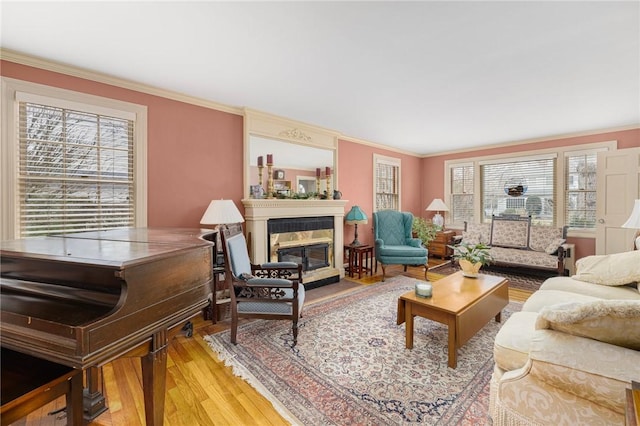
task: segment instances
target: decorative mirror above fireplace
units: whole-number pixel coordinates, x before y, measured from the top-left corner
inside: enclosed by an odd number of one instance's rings
[[[325,129],[245,108],[244,126],[244,198],[255,198],[266,192],[269,176],[268,160],[272,162],[272,176],[275,192],[285,198],[292,198],[298,195],[308,194],[309,185],[299,185],[300,181],[316,180],[319,174],[319,184],[314,187],[312,192],[332,194],[337,187],[337,133]],[[280,180],[273,174],[276,169],[286,178]],[[256,190],[258,185],[262,187],[263,191]],[[261,161],[262,169],[259,168]]]

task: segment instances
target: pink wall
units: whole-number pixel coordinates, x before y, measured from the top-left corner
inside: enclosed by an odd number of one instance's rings
[[[422,158],[421,180],[424,189],[422,202],[425,206],[434,198],[444,198],[444,162],[448,160],[479,157],[483,156],[510,153],[557,147],[618,140],[618,149],[640,147],[640,129],[632,129],[630,130],[591,134],[589,135],[548,140],[541,142],[530,143],[452,154]],[[576,259],[589,255],[595,254],[595,239],[587,238],[570,238],[569,242],[576,244]]]
[[[244,208],[240,202],[243,194],[242,182],[243,118],[240,116],[100,83],[4,61],[1,61],[1,72],[3,76],[135,103],[147,106],[148,110],[148,226],[198,227],[200,219],[211,199],[225,198],[234,200],[242,212]]]
[[[210,200],[220,198],[233,199],[242,213],[243,117],[118,87],[1,60],[0,74],[4,76],[135,103],[148,106],[148,226],[196,227]],[[604,133],[453,154],[421,158],[343,140],[339,140],[338,153],[339,188],[348,202],[346,212],[357,203],[370,217],[369,224],[359,227],[359,240],[373,244],[371,216],[373,203],[373,153],[402,159],[402,209],[423,217],[432,217],[424,209],[434,197],[444,198],[444,160],[468,158],[492,154],[511,153],[551,147],[616,140],[620,149],[640,146],[640,129]],[[594,239],[575,239],[578,258],[595,252]],[[345,242],[353,240],[353,227],[345,226]]]
[[[401,159],[401,210],[408,211],[420,216],[425,206],[421,205],[422,186],[420,180],[416,177],[420,176],[421,160],[417,157],[398,153],[339,139],[338,150],[339,189],[342,193],[342,199],[349,200],[345,208],[345,213],[349,211],[353,205],[359,205],[369,218],[369,223],[358,227],[358,238],[362,243],[373,244],[373,223],[372,219],[373,205],[373,153]],[[346,225],[344,241],[349,244],[354,238],[354,227]]]

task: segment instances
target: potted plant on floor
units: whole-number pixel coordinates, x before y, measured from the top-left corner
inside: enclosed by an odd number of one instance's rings
[[[438,231],[438,227],[431,222],[421,217],[414,217],[412,228],[412,233],[414,238],[418,238],[421,240],[424,247],[427,248],[430,242],[435,239]]]
[[[466,277],[477,277],[480,269],[482,266],[490,264],[492,260],[493,260],[489,251],[490,247],[482,243],[474,244],[462,243],[455,246],[448,246],[454,250],[453,259],[458,261],[463,275]]]

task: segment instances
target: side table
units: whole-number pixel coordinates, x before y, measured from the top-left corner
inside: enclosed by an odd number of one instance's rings
[[[430,242],[428,248],[428,255],[438,256],[443,259],[447,258],[452,256],[453,250],[447,246],[452,244],[455,235],[455,231],[451,230],[445,230],[437,232],[435,239]]]
[[[226,280],[221,276],[224,276],[225,270],[224,266],[218,265],[213,267],[212,273],[213,277],[211,287],[212,299],[210,305],[203,308],[203,316],[205,320],[210,319],[214,324],[217,323],[218,315],[218,306],[225,304],[230,303],[230,297],[219,297],[223,296],[226,289]]]
[[[371,274],[372,270],[371,265],[373,257],[373,246],[367,245],[362,245],[356,246],[350,245],[346,245],[343,247],[348,259],[348,268],[349,276],[353,278],[356,271],[360,280],[364,271],[365,276],[367,273]]]

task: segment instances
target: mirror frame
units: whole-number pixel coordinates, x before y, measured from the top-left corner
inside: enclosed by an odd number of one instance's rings
[[[252,135],[268,139],[305,146],[329,150],[333,152],[332,179],[332,190],[338,188],[338,172],[337,168],[338,160],[338,132],[307,124],[251,109],[244,108],[244,130],[243,193],[244,200],[251,198],[250,189],[251,182],[250,165],[250,139]]]

